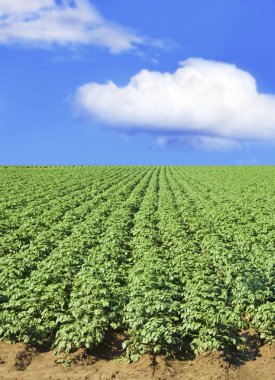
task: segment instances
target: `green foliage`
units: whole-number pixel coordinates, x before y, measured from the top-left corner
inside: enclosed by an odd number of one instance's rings
[[[265,341],[274,341],[274,289],[275,205],[274,199],[275,175],[273,167],[216,167],[18,167],[0,168],[0,338],[42,344],[50,341],[58,352],[70,352],[82,348],[93,349],[104,341],[112,331],[123,331],[127,337],[123,345],[129,361],[137,360],[143,353],[172,355],[179,351],[191,350],[196,353],[237,348],[242,344],[242,332],[248,328]]]

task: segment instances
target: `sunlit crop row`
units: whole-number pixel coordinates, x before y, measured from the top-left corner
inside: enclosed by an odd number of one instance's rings
[[[0,173],[0,337],[13,342],[21,341],[52,346],[58,351],[73,351],[81,348],[94,349],[116,331],[125,336],[124,346],[126,358],[135,360],[144,353],[167,354],[233,349],[243,346],[243,332],[247,330],[264,341],[274,340],[275,181],[275,167],[135,167],[2,167]]]

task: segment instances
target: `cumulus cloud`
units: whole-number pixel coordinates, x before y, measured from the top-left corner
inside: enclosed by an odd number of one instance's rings
[[[119,25],[106,20],[88,0],[0,0],[0,44],[7,44],[16,43],[31,44],[40,46],[43,44],[58,44],[62,45],[75,44],[89,45],[92,44],[105,47],[114,53],[118,53],[134,49],[140,45],[160,46],[162,41],[151,40]]]
[[[231,64],[197,58],[191,58],[181,63],[180,67],[173,73],[143,70],[132,77],[126,86],[120,87],[111,81],[105,84],[93,83],[86,83],[78,89],[75,98],[78,112],[88,115],[115,129],[137,131],[144,131],[155,133],[168,143],[176,140],[171,139],[171,134],[179,136],[193,136],[193,145],[209,147],[237,148],[240,141],[266,140],[275,139],[275,96],[271,94],[265,94],[259,93],[254,77],[246,71],[242,70]]]

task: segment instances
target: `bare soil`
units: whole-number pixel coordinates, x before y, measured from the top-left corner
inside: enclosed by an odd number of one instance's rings
[[[0,380],[101,380],[127,380],[131,379],[144,380],[192,379],[199,380],[275,380],[275,345],[266,345],[249,354],[245,354],[225,359],[221,353],[214,352],[201,355],[192,360],[168,360],[163,357],[152,358],[148,354],[135,363],[126,364],[121,357],[121,351],[114,346],[104,347],[96,355],[88,354],[83,350],[79,350],[75,353],[66,356],[62,355],[55,355],[53,351],[38,351],[21,343],[13,344],[2,342],[0,346]]]

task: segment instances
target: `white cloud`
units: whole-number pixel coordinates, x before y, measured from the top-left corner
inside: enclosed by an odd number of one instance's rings
[[[1,14],[14,13],[31,12],[35,11],[40,8],[46,7],[52,5],[53,1],[49,0],[0,0],[0,6]]]
[[[195,148],[195,149],[208,151],[213,150],[223,152],[235,150],[239,150],[241,148],[241,144],[237,141],[232,139],[218,137],[208,136],[198,136],[189,135],[185,136],[160,136],[156,139],[155,143],[158,148],[180,148],[178,149],[185,148]]]
[[[61,0],[57,1],[51,0],[0,0],[0,44],[21,43],[41,46],[41,44],[59,44],[63,45],[74,44],[79,44],[88,45],[92,44],[105,47],[114,53],[135,49],[139,45],[158,45],[161,41],[152,41],[145,37],[141,36],[134,32],[111,22],[105,19],[88,0]]]
[[[173,73],[143,70],[130,79],[129,83],[124,87],[119,87],[111,81],[105,84],[91,83],[85,84],[78,89],[75,99],[78,111],[97,119],[115,129],[137,131],[145,131],[155,133],[168,141],[171,134],[186,136],[193,136],[193,145],[206,147],[237,148],[239,145],[238,141],[275,140],[275,95],[258,93],[255,79],[249,73],[230,64],[196,58],[191,58],[181,63],[180,67]]]

